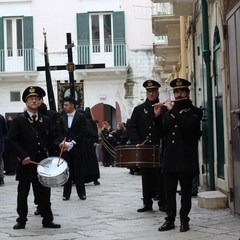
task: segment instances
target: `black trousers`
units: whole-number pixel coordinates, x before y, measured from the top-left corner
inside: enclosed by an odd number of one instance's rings
[[[53,221],[53,215],[51,210],[50,193],[50,188],[44,187],[44,186],[40,184],[38,180],[33,180],[35,181],[29,182],[31,181],[19,181],[18,185],[17,206],[17,212],[19,216],[17,219],[17,222],[24,223],[27,221],[28,208],[27,199],[29,194],[31,183],[34,187],[35,189],[38,193],[39,199],[38,197],[40,208],[41,206],[41,215],[43,218],[42,223],[48,223]]]
[[[182,195],[181,196],[180,218],[180,219],[184,221],[189,222],[190,218],[188,216],[191,209],[191,204],[192,198],[191,194],[192,190],[192,185],[193,173],[189,172],[172,172],[168,173],[164,173],[163,176],[165,186],[166,198],[166,211],[167,217],[164,219],[174,222],[176,217],[177,204],[176,201],[176,193],[178,182],[179,181],[181,188]]]
[[[69,152],[64,153],[63,158],[67,161],[69,169],[69,177],[68,181],[64,184],[63,195],[65,197],[70,198],[70,197],[72,190],[72,184],[74,179],[76,186],[76,188],[78,196],[82,195],[86,195],[86,193],[84,181],[84,171],[81,156],[81,155],[73,149]]]
[[[141,169],[142,181],[142,190],[143,200],[143,204],[147,206],[152,206],[153,203],[152,198],[154,198],[156,196],[157,186],[157,176],[155,168],[143,168]]]

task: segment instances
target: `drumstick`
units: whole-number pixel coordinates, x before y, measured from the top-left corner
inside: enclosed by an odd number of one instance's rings
[[[43,167],[47,167],[48,169],[48,166],[44,165],[41,164],[30,160],[30,163],[42,166]]]
[[[60,153],[58,162],[57,166],[59,167],[60,163],[60,161],[63,151],[64,146],[66,141],[66,137],[65,136],[63,143],[63,145],[62,145]]]

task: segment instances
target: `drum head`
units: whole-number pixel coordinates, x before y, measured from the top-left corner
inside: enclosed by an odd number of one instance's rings
[[[60,157],[50,157],[41,161],[39,165],[37,167],[37,171],[39,175],[47,177],[54,177],[59,175],[64,172],[67,168],[68,167],[67,163],[64,159],[60,158],[60,161],[59,158]],[[59,162],[59,166],[58,163],[58,161]]]

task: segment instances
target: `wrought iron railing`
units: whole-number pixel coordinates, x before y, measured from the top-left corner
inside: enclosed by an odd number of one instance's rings
[[[101,48],[104,49],[105,54],[106,53],[112,53],[113,55],[113,61],[112,65],[115,66],[125,66],[127,65],[126,58],[126,44],[106,44]],[[82,44],[77,46],[77,50],[78,62],[80,64],[91,64],[91,54],[100,53],[101,46],[96,44],[97,45],[91,45],[91,46],[87,44],[86,45]],[[102,62],[104,63],[104,58],[103,56]]]
[[[16,65],[16,69],[24,71],[34,71],[35,69],[35,68],[34,49],[26,49],[19,51],[18,49],[18,54],[16,57],[16,64],[21,64],[17,66]],[[5,56],[5,51],[2,49],[0,49],[0,72],[5,72],[7,68],[6,66],[7,62],[7,58],[12,58],[14,63],[14,55],[12,51],[12,54],[8,54],[10,53],[9,51],[7,52],[8,56]],[[23,60],[22,62],[17,60],[19,60],[19,58],[22,58]]]

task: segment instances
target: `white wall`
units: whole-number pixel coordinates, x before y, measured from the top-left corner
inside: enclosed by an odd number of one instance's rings
[[[134,97],[131,99],[124,99],[125,93],[124,84],[126,79],[111,84],[111,80],[107,81],[93,81],[85,84],[85,106],[92,105],[101,102],[100,95],[104,93],[106,96],[106,101],[114,107],[116,101],[120,106],[123,121],[130,117],[133,107],[141,102],[140,98],[145,98],[145,90],[141,84],[148,78],[159,80],[157,76],[153,72],[154,59],[152,51],[153,38],[151,20],[151,0],[145,0],[70,0],[52,0],[48,1],[44,0],[35,0],[27,2],[0,3],[0,16],[33,16],[34,22],[34,42],[36,62],[36,66],[44,66],[43,46],[44,42],[43,31],[43,27],[47,31],[47,36],[50,65],[65,65],[67,62],[67,52],[65,48],[66,42],[66,32],[72,33],[72,40],[76,43],[76,13],[96,11],[125,11],[125,23],[128,63],[132,70],[133,74],[132,79],[134,82]],[[0,79],[0,93],[2,97],[0,103],[0,113],[13,112],[19,112],[24,108],[24,104],[21,102],[10,103],[9,90],[16,90],[22,93],[27,86],[32,85],[38,85],[42,87],[46,90],[45,73],[40,71],[37,78],[31,81],[27,79],[21,80],[17,78],[10,78],[6,81]],[[57,80],[64,81],[69,79],[68,71],[52,71],[51,73],[56,102],[57,100]],[[76,64],[76,48],[73,48],[73,55],[74,61]],[[48,104],[47,97],[44,101]],[[75,79],[77,79],[77,74],[75,74]],[[110,88],[110,92],[105,90]]]

